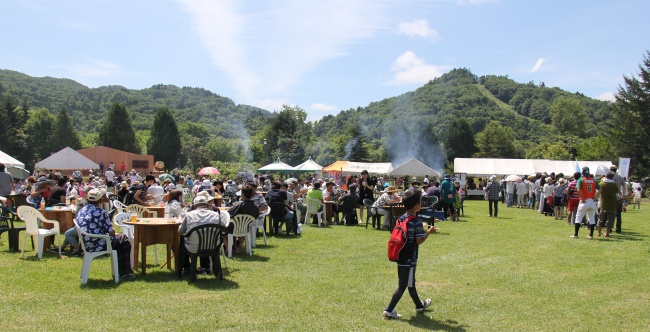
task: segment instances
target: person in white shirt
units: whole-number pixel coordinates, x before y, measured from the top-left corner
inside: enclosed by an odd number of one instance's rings
[[[153,197],[155,201],[154,203],[157,204],[161,201],[162,197],[164,194],[164,188],[159,185],[157,181],[153,181],[155,182],[147,189],[147,193]]]
[[[114,186],[115,173],[114,173],[112,168],[109,167],[107,171],[104,174],[104,175],[106,179],[107,191],[112,192],[114,191],[115,184]]]
[[[517,195],[517,207],[520,208],[524,208],[524,199],[527,191],[526,189],[526,185],[521,179],[517,179],[515,186],[516,187]]]

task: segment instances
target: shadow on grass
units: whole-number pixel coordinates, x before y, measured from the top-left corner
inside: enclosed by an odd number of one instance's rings
[[[233,253],[233,256],[228,258],[228,259],[232,260],[247,261],[251,261],[266,262],[270,260],[269,257],[255,255],[251,256],[246,252],[244,250],[242,253],[237,255]]]
[[[466,326],[463,325],[454,320],[449,319],[445,320],[437,320],[433,319],[427,315],[423,314],[417,314],[407,321],[410,325],[420,328],[431,330],[459,331],[466,331]]]
[[[221,280],[213,275],[210,275],[206,277],[198,278],[195,282],[191,283],[188,279],[188,284],[200,289],[207,290],[226,290],[235,289],[239,288],[239,284],[237,282],[227,279],[224,274],[224,278],[225,279]]]
[[[600,239],[604,241],[645,241],[646,235],[641,234],[637,232],[626,231],[622,231],[620,234],[614,233],[608,238],[601,237]]]

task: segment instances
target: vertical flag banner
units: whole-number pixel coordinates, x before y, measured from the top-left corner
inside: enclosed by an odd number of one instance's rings
[[[629,178],[629,172],[630,162],[630,158],[619,158],[619,173],[622,177]]]

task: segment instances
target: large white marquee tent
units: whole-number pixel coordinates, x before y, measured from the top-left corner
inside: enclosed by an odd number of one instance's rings
[[[495,175],[499,176],[515,174],[516,175],[528,175],[536,173],[551,172],[562,173],[566,176],[570,176],[575,172],[586,166],[594,173],[600,164],[608,168],[613,165],[610,161],[564,161],[541,159],[504,159],[482,158],[454,158],[454,173],[465,173],[469,175],[480,176],[486,176]]]

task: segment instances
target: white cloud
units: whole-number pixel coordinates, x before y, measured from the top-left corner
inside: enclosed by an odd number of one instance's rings
[[[544,62],[544,58],[539,58],[536,62],[534,66],[532,67],[531,72],[532,73],[537,72],[541,67]]]
[[[349,1],[343,0],[336,0],[324,2],[272,1],[260,3],[251,9],[243,2],[224,0],[179,0],[184,10],[189,14],[194,27],[216,66],[227,74],[240,97],[245,100],[253,100],[261,98],[273,98],[278,94],[283,95],[299,84],[303,76],[327,60],[345,55],[348,47],[364,39],[371,37],[384,26],[381,22],[385,19],[380,13],[384,7],[382,1],[366,0]]]
[[[437,77],[441,76],[444,72],[445,67],[428,64],[421,58],[417,57],[417,55],[410,51],[406,51],[397,58],[393,64],[391,71],[395,72],[395,76],[391,83],[396,85],[411,84],[423,84]]]
[[[323,111],[328,112],[335,111],[339,109],[338,106],[334,105],[331,105],[323,103],[314,103],[310,105],[310,109],[312,110],[319,111]]]
[[[603,101],[608,101],[612,102],[615,101],[615,95],[613,92],[609,91],[607,92],[605,92],[597,96],[596,99]]]
[[[472,5],[479,6],[483,4],[484,3],[497,3],[500,1],[498,0],[457,0],[457,3],[461,5]]]
[[[403,35],[420,37],[434,41],[439,40],[439,33],[434,29],[430,27],[428,21],[423,19],[415,20],[411,22],[403,22],[399,24],[398,29],[398,33]]]
[[[55,68],[63,69],[70,77],[76,78],[80,77],[89,78],[112,77],[128,75],[132,75],[135,74],[126,70],[117,64],[102,60],[96,59],[90,59],[85,62],[71,65],[63,65],[55,66]]]

